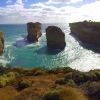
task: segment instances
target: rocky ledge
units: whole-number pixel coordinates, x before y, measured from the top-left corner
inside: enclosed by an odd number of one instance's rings
[[[2,30],[0,28],[0,54],[4,53],[3,52],[4,46],[4,36]]]
[[[42,27],[41,23],[37,22],[36,23],[30,22],[28,22],[27,25],[27,29],[28,33],[27,40],[30,42],[37,42],[39,37],[42,35]]]
[[[64,49],[66,45],[65,39],[65,35],[60,28],[59,28],[55,26],[48,26],[46,29],[46,35],[47,43],[47,47],[54,49]]]
[[[100,46],[100,22],[85,21],[81,22],[71,23],[69,24],[71,32],[71,33],[76,35],[82,42],[90,44],[97,46]]]

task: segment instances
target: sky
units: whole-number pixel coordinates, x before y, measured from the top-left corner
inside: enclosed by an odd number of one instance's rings
[[[96,21],[100,21],[100,0],[0,0],[0,24],[17,24],[31,22],[51,23],[67,23],[80,21],[89,20]]]

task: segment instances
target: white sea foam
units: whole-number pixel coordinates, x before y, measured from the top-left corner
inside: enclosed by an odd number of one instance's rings
[[[11,45],[10,44],[6,44],[5,47],[6,48],[10,47]]]
[[[11,62],[6,59],[5,58],[4,56],[2,59],[0,57],[0,65],[5,66]]]
[[[22,37],[17,37],[16,39],[17,41],[20,40],[25,39]]]

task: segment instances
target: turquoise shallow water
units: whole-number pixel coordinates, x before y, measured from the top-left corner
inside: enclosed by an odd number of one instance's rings
[[[74,37],[69,34],[70,33],[70,29],[68,24],[42,24],[42,28],[43,32],[42,35],[37,43],[29,43],[26,38],[27,34],[27,28],[25,24],[15,25],[15,24],[13,25],[0,25],[0,29],[2,29],[5,36],[5,48],[4,53],[1,57],[0,55],[0,65],[7,66],[23,66],[27,68],[32,67],[40,67],[40,66],[48,68],[63,67],[69,66],[76,69],[83,71],[87,71],[93,69],[100,69],[100,53],[99,55],[100,48],[95,47],[90,45],[87,45],[77,41]],[[65,33],[66,47],[64,50],[56,50],[48,49],[46,45],[46,41],[45,30],[48,25],[55,25],[61,28],[64,33]]]

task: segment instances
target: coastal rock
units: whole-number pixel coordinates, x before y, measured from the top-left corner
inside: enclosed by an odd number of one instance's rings
[[[4,53],[3,52],[4,46],[4,36],[2,30],[0,28],[0,54]]]
[[[36,23],[30,22],[28,22],[27,25],[27,29],[28,33],[27,40],[30,42],[37,42],[39,37],[42,35],[42,27],[41,23],[37,22]]]
[[[100,22],[91,22],[83,21],[85,22],[81,22],[71,23],[69,24],[70,28],[72,34],[76,35],[82,42],[90,44],[97,46],[100,46]]]
[[[48,26],[46,29],[46,35],[47,43],[47,47],[54,49],[64,49],[66,45],[65,39],[65,35],[60,28],[59,28],[55,26]]]

